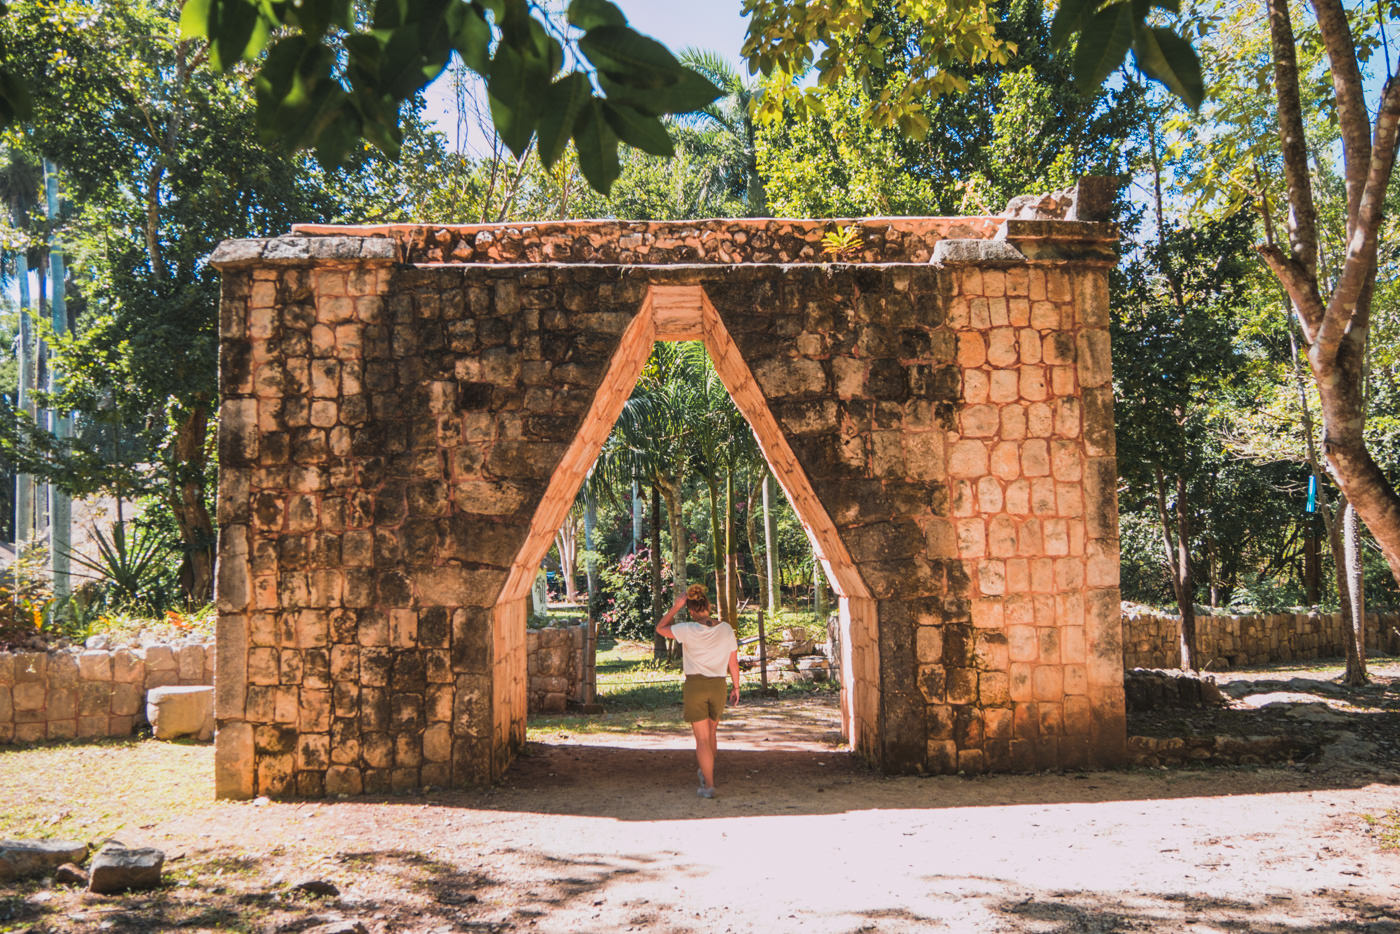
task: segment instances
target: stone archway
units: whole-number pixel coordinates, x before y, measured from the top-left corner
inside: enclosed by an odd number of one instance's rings
[[[861,221],[866,254],[854,263],[822,264],[815,246],[827,222],[758,220],[659,224],[588,222],[468,227],[298,228],[290,237],[225,243],[212,259],[223,273],[217,782],[219,795],[352,793],[493,780],[524,742],[524,595],[534,568],[656,339],[701,339],[818,543],[850,629],[847,733],[859,753],[886,772],[977,771],[1116,764],[1125,753],[1105,276],[1114,232],[1101,224],[1049,220],[908,218]]]
[[[523,634],[532,580],[634,386],[656,341],[700,341],[706,348],[725,387],[753,429],[763,455],[812,539],[814,550],[837,594],[842,634],[843,731],[853,748],[870,756],[876,752],[864,746],[875,734],[878,667],[874,630],[874,603],[850,554],[794,454],[745,361],[701,285],[651,285],[639,312],[624,332],[583,423],[551,477],[497,603],[498,619],[508,619],[509,630]],[[523,697],[513,697],[498,715],[497,732],[520,730]]]

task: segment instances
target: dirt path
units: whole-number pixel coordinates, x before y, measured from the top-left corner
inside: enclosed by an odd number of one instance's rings
[[[1400,855],[1382,850],[1363,817],[1400,807],[1391,774],[1302,767],[962,778],[881,778],[836,748],[837,711],[828,699],[741,707],[722,733],[720,798],[698,800],[689,743],[677,732],[541,736],[498,788],[372,801],[203,804],[187,815],[138,826],[122,838],[164,847],[177,884],[156,895],[97,900],[62,890],[29,891],[0,918],[0,930],[299,930],[337,918],[360,920],[372,931],[1015,931],[1400,931]],[[286,895],[287,884],[306,878],[330,880],[342,894],[329,900]]]

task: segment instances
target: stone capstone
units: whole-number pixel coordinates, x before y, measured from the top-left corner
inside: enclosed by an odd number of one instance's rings
[[[0,840],[0,881],[4,881],[42,875],[66,863],[79,862],[86,858],[88,848],[86,844],[74,841],[50,840]]]
[[[89,891],[100,894],[107,894],[133,890],[155,888],[161,883],[161,873],[165,856],[163,852],[154,848],[129,848],[115,842],[106,844],[94,857],[90,868]]]
[[[156,739],[172,739],[192,735],[203,742],[212,739],[214,730],[214,717],[213,706],[214,690],[212,686],[166,686],[153,689],[147,693],[146,713]]]

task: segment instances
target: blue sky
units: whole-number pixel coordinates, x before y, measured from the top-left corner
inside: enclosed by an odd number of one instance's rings
[[[629,18],[629,24],[640,31],[655,38],[676,52],[691,46],[716,51],[739,67],[739,53],[746,29],[746,19],[740,12],[742,0],[615,0]],[[452,139],[456,118],[446,78],[441,78],[426,91],[429,117]]]

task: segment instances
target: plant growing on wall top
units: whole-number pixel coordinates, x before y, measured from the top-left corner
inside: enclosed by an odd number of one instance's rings
[[[835,229],[828,231],[821,239],[823,253],[832,261],[851,261],[858,256],[863,247],[863,241],[856,225],[837,225]]]

